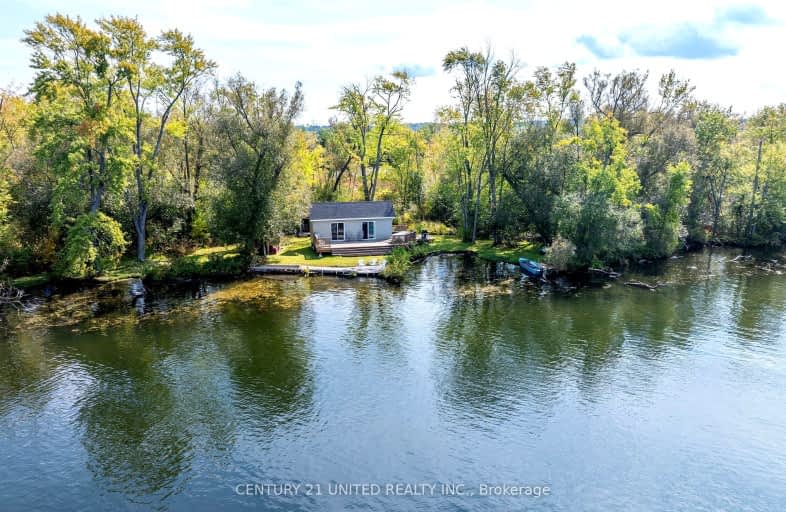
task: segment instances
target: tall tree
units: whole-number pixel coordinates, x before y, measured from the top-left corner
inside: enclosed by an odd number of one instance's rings
[[[35,28],[25,32],[24,42],[32,49],[31,66],[36,72],[31,89],[41,107],[34,121],[34,129],[39,139],[39,154],[51,164],[60,177],[58,185],[60,204],[56,210],[62,211],[62,201],[79,200],[74,193],[83,189],[87,194],[88,212],[97,213],[108,187],[117,184],[126,162],[124,148],[128,135],[123,112],[118,108],[119,86],[122,76],[119,69],[113,63],[109,39],[106,34],[89,28],[79,19],[58,14],[46,17],[45,21],[36,23]]]
[[[112,42],[112,54],[116,59],[130,97],[134,126],[134,171],[135,193],[128,192],[126,197],[132,211],[133,222],[137,237],[137,259],[145,261],[146,226],[150,202],[148,189],[157,169],[162,138],[174,107],[185,91],[201,77],[215,69],[215,63],[206,58],[203,51],[196,48],[192,37],[177,30],[164,31],[158,38],[150,38],[137,19],[121,17],[112,17],[98,21]],[[170,60],[169,65],[161,65],[156,60],[159,54]],[[148,102],[155,102],[158,107],[156,112]]]
[[[369,190],[366,200],[373,201],[376,194],[380,168],[383,156],[383,142],[385,135],[388,135],[395,124],[400,118],[405,103],[408,99],[410,94],[412,81],[406,71],[394,71],[389,79],[380,75],[375,79],[372,87],[373,95],[373,102],[376,109],[375,120],[376,144],[376,153],[372,168]]]
[[[384,141],[394,123],[399,120],[405,104],[410,95],[412,80],[405,71],[394,71],[390,78],[378,76],[371,82],[364,85],[351,84],[343,88],[338,103],[334,108],[345,115],[354,132],[354,152],[359,164],[364,197],[368,201],[374,200],[377,190],[380,168],[383,162]],[[373,159],[369,168],[369,146],[372,142],[374,146]]]
[[[629,137],[639,134],[643,130],[641,114],[646,111],[649,104],[649,98],[646,87],[648,72],[641,73],[637,70],[629,71],[623,71],[612,77],[610,74],[604,74],[597,70],[584,79],[584,84],[589,94],[590,103],[596,114],[606,115],[612,117],[618,121],[621,127],[625,129]]]
[[[729,110],[713,105],[703,104],[700,109],[695,129],[697,149],[697,167],[695,172],[693,193],[688,212],[688,227],[694,239],[704,241],[707,224],[705,219],[709,218],[710,240],[715,240],[717,235],[721,218],[722,208],[733,167],[733,161],[729,152],[730,145],[737,132],[738,123]],[[709,213],[706,207],[709,203]]]
[[[455,81],[452,90],[456,103],[455,107],[443,111],[443,118],[457,135],[460,143],[458,160],[462,171],[458,173],[459,185],[463,190],[460,201],[462,224],[462,238],[466,241],[476,241],[485,158],[482,155],[482,150],[477,147],[479,129],[475,115],[476,100],[480,95],[485,59],[482,53],[471,51],[466,47],[448,52],[443,60],[443,69],[447,72],[455,74]]]
[[[353,154],[359,165],[364,197],[365,200],[371,200],[370,176],[368,174],[368,148],[370,135],[375,112],[375,105],[373,100],[372,83],[366,83],[365,85],[353,84],[343,87],[338,104],[332,107],[345,115],[353,133],[350,139]],[[351,154],[347,160],[351,162]]]
[[[575,64],[565,63],[554,71],[544,68],[536,69],[533,78],[525,83],[521,127],[512,142],[512,165],[504,172],[505,178],[521,201],[528,222],[543,239],[550,242],[555,228],[554,209],[558,198],[564,191],[575,169],[580,147],[578,143],[583,117],[583,110],[575,85]]]
[[[273,203],[271,198],[281,175],[291,159],[290,141],[294,128],[294,120],[302,110],[303,98],[299,82],[291,96],[287,92],[274,89],[259,90],[254,83],[236,75],[218,92],[221,105],[218,122],[219,135],[227,148],[219,162],[219,177],[223,192],[219,198],[218,209],[219,222],[227,238],[242,243],[245,252],[250,255],[260,249],[264,252],[276,233],[272,232],[271,225]]]

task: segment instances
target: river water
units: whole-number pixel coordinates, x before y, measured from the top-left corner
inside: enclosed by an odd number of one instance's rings
[[[130,294],[139,283],[123,283],[41,299],[21,313],[8,313],[0,329],[0,504],[1,510],[205,510],[252,508],[266,510],[706,510],[761,511],[786,509],[786,270],[781,256],[734,262],[735,252],[696,253],[622,276],[661,285],[655,292],[614,283],[562,292],[533,285],[513,267],[448,256],[430,258],[399,288],[377,280],[322,278],[261,278],[230,284],[152,290],[132,305]]]

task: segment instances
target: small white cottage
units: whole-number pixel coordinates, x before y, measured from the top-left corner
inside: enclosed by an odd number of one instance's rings
[[[314,250],[320,253],[329,252],[336,254],[382,254],[389,252],[393,235],[394,208],[391,201],[360,201],[356,202],[313,203],[310,210],[309,223]]]

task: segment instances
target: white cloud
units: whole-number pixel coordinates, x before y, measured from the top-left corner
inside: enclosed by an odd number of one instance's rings
[[[434,69],[435,74],[418,78],[405,115],[409,121],[431,120],[436,107],[449,101],[450,78],[441,71],[441,59],[448,50],[465,45],[478,48],[490,42],[503,58],[512,49],[527,66],[521,73],[526,78],[537,65],[555,66],[567,60],[577,62],[581,77],[596,67],[609,73],[625,68],[649,69],[653,78],[671,68],[696,83],[698,96],[749,112],[759,105],[784,101],[785,71],[773,60],[775,51],[786,43],[782,24],[786,18],[786,4],[775,2],[760,5],[775,23],[764,26],[725,26],[712,36],[738,50],[738,55],[709,60],[684,60],[668,57],[642,58],[625,47],[618,59],[600,60],[576,40],[583,35],[591,35],[605,46],[617,44],[620,33],[641,30],[655,31],[688,22],[710,28],[718,12],[739,2],[694,2],[662,0],[643,9],[630,1],[572,2],[565,0],[532,3],[512,1],[401,2],[393,6],[363,2],[304,2],[288,7],[264,5],[244,0],[162,2],[143,0],[130,4],[120,0],[70,2],[68,12],[89,19],[113,13],[136,15],[152,31],[174,26],[193,34],[197,41],[219,65],[222,78],[239,71],[263,85],[291,88],[295,81],[303,81],[307,108],[300,122],[324,123],[333,113],[330,109],[342,84],[367,78],[402,64]],[[32,73],[24,68],[26,49],[11,38],[11,42],[0,40],[0,48],[6,56],[0,65],[0,83],[28,81]],[[45,13],[64,9],[53,1],[33,5],[26,25],[12,28],[19,35]],[[1,34],[8,37],[8,25]]]

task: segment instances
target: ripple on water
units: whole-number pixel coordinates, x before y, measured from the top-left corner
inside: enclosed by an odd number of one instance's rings
[[[142,313],[94,309],[91,294],[79,295],[74,304],[92,318],[115,318],[94,332],[73,325],[29,324],[0,345],[0,476],[10,508],[190,509],[255,507],[280,510],[411,509],[475,510],[682,509],[771,510],[782,504],[786,463],[786,414],[782,406],[786,381],[785,280],[702,255],[664,264],[668,286],[654,293],[618,285],[566,294],[535,288],[507,266],[489,266],[463,258],[435,258],[416,268],[414,281],[397,288],[378,281],[326,279],[252,280],[187,292],[187,298],[149,294]],[[232,487],[238,483],[421,482],[425,481],[551,484],[555,494],[547,500],[293,497],[276,499],[237,496]]]

